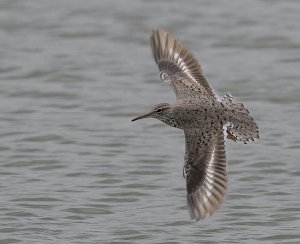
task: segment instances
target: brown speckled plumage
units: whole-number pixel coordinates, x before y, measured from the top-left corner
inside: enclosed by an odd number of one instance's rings
[[[218,99],[214,92],[210,87],[202,72],[201,67],[191,53],[186,49],[171,35],[168,32],[158,29],[153,31],[150,41],[154,58],[159,68],[161,79],[169,84],[175,92],[177,100],[175,104],[162,103],[157,105],[148,113],[132,120],[134,121],[143,118],[149,117],[156,118],[169,125],[184,130],[186,144],[185,149],[185,161],[183,169],[183,174],[186,181],[187,191],[187,198],[188,208],[191,218],[199,220],[211,215],[220,207],[223,202],[226,195],[228,183],[226,167],[227,167],[226,161],[224,141],[224,132],[227,132],[227,138],[236,141],[243,141],[244,143],[255,138],[259,138],[258,127],[243,104],[239,103],[234,103],[230,95],[225,95],[222,99]]]

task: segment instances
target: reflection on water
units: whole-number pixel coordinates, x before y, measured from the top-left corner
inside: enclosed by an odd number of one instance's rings
[[[230,5],[222,1],[184,2],[154,1],[87,1],[27,1],[0,1],[0,65],[1,85],[0,94],[1,210],[0,233],[1,243],[133,243],[171,243],[222,242],[233,243],[252,242],[281,243],[300,243],[299,225],[300,175],[298,158],[300,145],[299,86],[299,33],[298,28],[300,7],[297,1],[261,1],[246,2],[233,1]],[[246,145],[227,142],[226,147],[229,166],[230,188],[225,205],[212,217],[200,223],[191,222],[186,209],[184,181],[181,177],[184,151],[184,141],[182,131],[167,127],[157,121],[150,120],[132,125],[130,120],[157,102],[171,102],[175,100],[172,91],[160,81],[150,50],[148,41],[151,29],[160,26],[168,29],[188,46],[200,61],[211,85],[222,95],[229,92],[249,107],[261,130],[261,139],[255,143]]]

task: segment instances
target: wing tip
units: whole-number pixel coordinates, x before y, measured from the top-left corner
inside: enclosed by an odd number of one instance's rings
[[[227,194],[227,178],[226,176],[225,186],[223,187],[214,188],[210,190],[206,189],[202,186],[195,192],[187,195],[187,201],[188,211],[191,218],[191,219],[195,219],[197,221],[202,220],[214,214],[220,209],[224,202],[226,198]]]
[[[203,86],[208,93],[212,96],[215,96],[214,92],[209,85],[203,74],[201,66],[197,60],[191,52],[183,46],[181,42],[179,41],[169,32],[161,28],[156,28],[152,30],[152,34],[150,37],[150,43],[152,51],[155,61],[158,65],[160,70],[161,71],[169,66],[169,68],[174,70],[179,71],[179,70],[192,80],[197,83]],[[173,66],[177,67],[175,70]]]

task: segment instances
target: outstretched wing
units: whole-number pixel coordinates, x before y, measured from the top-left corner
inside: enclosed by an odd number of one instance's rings
[[[165,31],[161,29],[157,29],[153,31],[150,39],[152,52],[155,60],[159,68],[160,72],[160,76],[162,80],[170,83],[174,90],[178,98],[184,97],[184,92],[196,91],[207,95],[214,96],[214,94],[203,74],[200,65],[194,57],[188,50],[183,47],[181,43],[176,40],[172,35]]]
[[[189,129],[185,131],[186,149],[185,158],[184,175],[186,179],[187,191],[187,198],[188,208],[191,218],[197,220],[197,221],[213,214],[222,204],[226,196],[228,179],[227,181],[225,148],[224,143],[224,136],[222,131],[215,134],[206,135],[199,129]]]

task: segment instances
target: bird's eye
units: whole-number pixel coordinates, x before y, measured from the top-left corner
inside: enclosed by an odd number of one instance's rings
[[[157,108],[155,111],[159,113],[160,111],[161,113],[163,109],[161,108]]]

